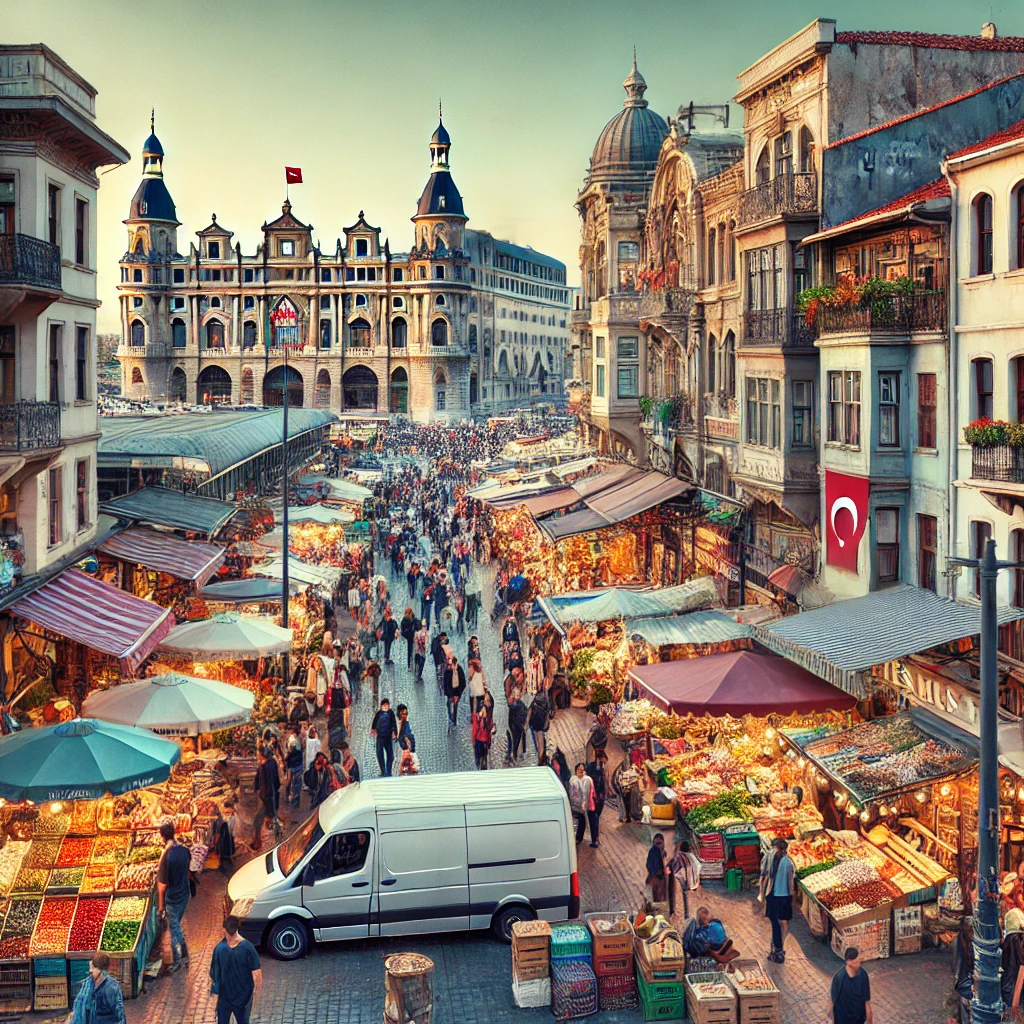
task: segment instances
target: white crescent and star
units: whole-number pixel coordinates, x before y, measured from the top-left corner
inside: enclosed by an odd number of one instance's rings
[[[844,547],[846,542],[839,536],[835,523],[837,512],[844,508],[850,511],[853,518],[853,528],[850,536],[856,535],[859,520],[857,508],[855,502],[850,497],[844,496],[836,499],[832,504],[830,511],[830,520],[833,532],[836,536],[840,547]]]

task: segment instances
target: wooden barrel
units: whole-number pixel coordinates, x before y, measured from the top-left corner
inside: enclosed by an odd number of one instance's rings
[[[434,962],[427,957],[413,952],[390,955],[385,961],[385,995],[384,1024],[431,1024],[432,1010],[432,985]]]

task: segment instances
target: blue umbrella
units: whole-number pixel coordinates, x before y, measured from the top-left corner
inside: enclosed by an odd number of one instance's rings
[[[101,798],[105,793],[118,794],[166,781],[172,766],[180,759],[180,749],[176,743],[157,737],[149,730],[88,719],[78,719],[49,727],[28,729],[0,739],[0,797],[14,802],[29,800],[37,802]]]

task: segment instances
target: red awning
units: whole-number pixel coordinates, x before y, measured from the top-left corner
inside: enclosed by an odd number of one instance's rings
[[[176,621],[170,611],[91,577],[76,569],[69,569],[52,581],[10,606],[11,613],[27,619],[49,631],[62,635],[102,653],[118,658],[124,671],[132,674],[174,625]]]
[[[631,677],[650,700],[664,710],[680,715],[685,714],[740,717],[747,714],[763,717],[769,714],[789,714],[851,709],[857,703],[853,697],[782,657],[748,651],[722,654],[635,667],[630,672]]]
[[[183,580],[196,581],[201,585],[210,579],[223,562],[226,550],[218,546],[183,540],[174,535],[142,527],[133,527],[110,537],[97,549],[103,554],[121,561],[139,565],[171,575]]]

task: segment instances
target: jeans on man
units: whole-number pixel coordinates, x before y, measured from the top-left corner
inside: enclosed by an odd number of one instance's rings
[[[415,671],[415,680],[418,681],[422,680],[423,670],[425,663],[425,656],[421,654],[417,653],[414,655]]]
[[[458,716],[458,710],[460,702],[460,698],[456,696],[450,696],[446,698],[448,710],[449,721],[453,726],[457,726]]]
[[[546,731],[534,729],[531,725],[530,730],[539,762],[546,754]]]
[[[242,1007],[233,1007],[221,998],[218,998],[217,1009],[217,1024],[230,1024],[233,1015],[235,1024],[250,1024],[250,1016],[252,1001]]]
[[[181,926],[181,921],[189,901],[189,896],[187,895],[180,899],[165,898],[164,906],[170,931],[174,965],[180,963],[181,959],[188,956],[187,948]]]
[[[598,837],[600,817],[603,805],[598,803],[594,810],[589,810],[586,812],[590,830],[591,839],[591,843],[598,844]]]
[[[287,794],[287,798],[289,803],[295,806],[299,806],[301,793],[303,769],[301,764],[296,767],[289,770],[289,782]]]
[[[384,739],[378,738],[376,744],[376,755],[381,774],[383,776],[391,776],[393,767],[394,757],[394,750],[393,741]]]

